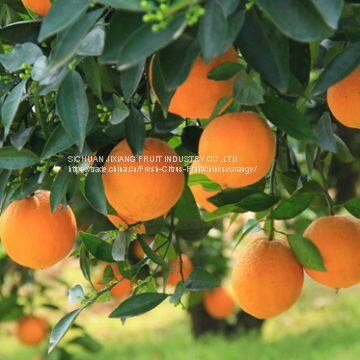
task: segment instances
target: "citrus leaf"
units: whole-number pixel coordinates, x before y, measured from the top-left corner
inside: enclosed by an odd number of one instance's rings
[[[41,27],[38,41],[42,42],[49,37],[58,33],[75,22],[86,10],[90,4],[90,0],[69,0],[65,1],[57,1],[53,3],[48,13],[44,19]]]
[[[62,83],[56,98],[56,106],[63,126],[69,135],[76,143],[80,151],[82,151],[84,145],[86,133],[86,127],[89,115],[89,106],[85,90],[86,86],[81,77],[76,71],[71,71],[66,77]]]
[[[360,218],[360,199],[352,199],[345,203],[344,208],[345,206],[346,210],[354,216],[358,218]]]
[[[188,279],[185,282],[185,288],[190,291],[201,291],[218,287],[220,286],[220,280],[212,275],[206,271],[202,269],[195,269],[190,275]]]
[[[287,237],[289,241],[290,246],[297,260],[306,268],[321,271],[326,271],[323,261],[322,257],[318,249],[312,241],[300,235],[296,234],[288,234]]]
[[[18,150],[12,147],[4,147],[0,149],[0,168],[11,170],[16,170],[32,166],[40,162],[40,160],[37,155],[29,150],[25,149]]]
[[[88,233],[80,232],[79,234],[82,241],[88,251],[97,259],[103,261],[110,262],[114,262],[114,260],[112,256],[112,246],[108,243],[98,237]]]
[[[127,299],[120,304],[109,316],[111,318],[118,318],[125,319],[129,317],[134,317],[145,313],[153,309],[162,303],[169,295],[162,293],[143,293],[141,294],[135,295]]]
[[[64,316],[55,326],[52,330],[50,337],[49,344],[50,342],[49,350],[48,348],[49,353],[54,349],[64,336],[66,333],[71,327],[83,309],[84,308],[79,308],[75,310]]]
[[[42,152],[41,157],[42,160],[45,160],[58,153],[72,146],[75,142],[67,133],[60,123],[55,129],[47,140]]]

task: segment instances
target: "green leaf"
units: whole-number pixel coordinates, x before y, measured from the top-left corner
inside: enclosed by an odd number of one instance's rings
[[[25,145],[30,138],[35,128],[33,127],[28,127],[30,128],[25,128],[25,129],[16,133],[11,134],[10,139],[11,145],[13,145],[17,150],[21,150]]]
[[[205,191],[220,191],[222,190],[220,185],[216,183],[209,179],[206,175],[200,173],[196,173],[194,174],[190,174],[188,178],[188,184],[189,186],[201,184]]]
[[[18,44],[14,47],[10,53],[6,54],[0,54],[0,62],[5,68],[9,72],[15,72],[21,70],[24,64],[33,65],[38,58],[43,55],[41,49],[36,45],[32,43],[26,43],[22,44]]]
[[[7,170],[0,170],[0,211],[2,207],[4,193],[10,177],[11,173],[11,171]]]
[[[283,33],[287,36],[296,40],[306,42],[322,40],[332,35],[337,26],[342,11],[343,1],[341,0],[326,1],[320,0],[289,0],[285,3],[281,0],[256,0],[256,3]]]
[[[320,271],[326,271],[323,261],[322,257],[318,249],[312,241],[300,235],[296,234],[288,234],[287,237],[289,241],[290,246],[297,260],[306,268],[315,270]]]
[[[73,177],[73,173],[69,172],[68,166],[64,166],[59,172],[55,178],[51,186],[50,203],[52,212],[55,212],[58,206],[65,198],[68,187]]]
[[[90,171],[86,177],[85,188],[85,197],[88,203],[98,212],[106,216],[108,215],[108,211],[106,198],[103,184],[101,172],[95,171]]]
[[[125,125],[126,139],[130,148],[131,148],[132,152],[137,158],[142,155],[146,135],[145,126],[145,121],[143,114],[138,109],[131,105],[130,110],[130,114],[125,121]]]
[[[202,134],[203,130],[202,128],[196,125],[189,125],[191,126],[186,126],[183,130],[181,136],[182,146],[186,149],[190,151],[195,154],[198,154],[198,150],[200,138]]]
[[[312,193],[308,193],[300,191],[296,192],[289,198],[281,200],[280,204],[270,213],[270,218],[275,219],[290,219],[295,217],[301,213],[308,208],[315,195]]]
[[[224,51],[224,44],[228,30],[227,25],[227,20],[223,9],[216,0],[211,0],[206,3],[205,9],[205,13],[202,17],[200,21],[199,30],[198,36],[200,45],[205,62],[208,62],[215,57],[221,55]]]
[[[317,136],[317,145],[328,151],[333,153],[337,153],[338,149],[335,136],[334,135],[332,127],[332,123],[330,115],[326,112],[320,118],[316,128]]]
[[[337,149],[338,150],[336,155],[342,162],[349,163],[353,162],[355,160],[350,150],[341,138],[339,138],[335,133],[334,136],[336,141]]]
[[[220,280],[202,269],[196,269],[191,273],[189,277],[186,281],[185,284],[185,288],[190,291],[201,291],[210,289],[215,288],[220,286]]]
[[[176,217],[182,220],[201,219],[200,213],[193,195],[189,187],[185,186],[183,193],[179,200],[176,204],[174,208],[175,213]]]
[[[169,264],[161,257],[156,253],[153,250],[147,243],[144,236],[142,234],[138,234],[137,237],[137,239],[142,248],[144,252],[148,257],[151,260],[162,267],[167,268],[169,267]]]
[[[146,61],[144,61],[128,69],[121,72],[120,82],[122,91],[125,99],[127,102],[132,97],[138,87],[144,72],[145,62]]]
[[[240,235],[238,239],[237,240],[236,246],[248,235],[254,233],[256,233],[262,231],[262,228],[258,220],[254,219],[249,219],[246,223],[241,229]]]
[[[79,233],[79,234],[82,241],[89,253],[93,255],[96,259],[107,262],[114,262],[114,260],[112,256],[112,246],[108,243],[101,239],[100,238],[88,233],[82,232]]]
[[[126,257],[127,249],[128,249],[129,241],[130,240],[127,233],[123,233],[119,232],[114,241],[112,247],[112,256],[113,258],[116,262],[125,261]]]
[[[263,211],[268,209],[274,205],[279,201],[279,197],[278,196],[274,196],[263,193],[253,193],[244,198],[235,204],[242,209],[249,211],[258,212]]]
[[[67,133],[64,129],[60,123],[52,133],[48,139],[44,147],[41,156],[41,160],[45,160],[58,153],[67,149],[72,146],[75,142]]]
[[[79,284],[69,289],[68,298],[68,299],[70,303],[74,303],[79,302],[83,300],[85,295],[83,288],[80,284]]]
[[[166,118],[165,118],[160,106],[157,102],[155,108],[151,115],[151,119],[153,124],[153,130],[157,133],[162,134],[166,134],[170,132],[178,127],[184,122],[184,118],[181,117],[177,115],[169,113]]]
[[[180,237],[187,241],[191,242],[199,240],[205,236],[210,231],[211,227],[208,223],[200,219],[187,219],[185,220],[180,220],[176,226],[175,233]]]
[[[105,35],[104,24],[100,21],[82,40],[76,52],[78,55],[85,56],[100,56],[103,51],[105,43]]]
[[[332,60],[327,66],[321,74],[312,92],[312,95],[318,95],[324,92],[331,86],[337,83],[352,73],[356,69],[360,62],[360,41],[353,43],[351,43]]]
[[[214,68],[208,73],[207,78],[213,80],[218,81],[222,81],[231,79],[233,77],[243,69],[243,65],[239,63],[231,62],[225,62],[223,63],[222,63],[218,66]]]
[[[142,15],[137,13],[128,13],[120,11],[116,11],[112,16],[109,24],[106,30],[105,46],[103,54],[99,58],[100,62],[116,64],[117,58],[118,54],[130,36],[138,29],[143,25]]]
[[[113,95],[113,96],[115,107],[112,113],[111,120],[110,118],[110,123],[114,125],[121,123],[130,115],[130,113],[129,109],[121,99],[121,98],[115,95]]]
[[[40,160],[37,155],[30,151],[26,149],[18,150],[12,147],[4,147],[0,149],[0,168],[11,170],[17,170],[32,166],[40,162]]]
[[[87,57],[83,60],[82,65],[82,67],[84,72],[85,80],[89,87],[98,98],[100,100],[102,100],[102,92],[101,75],[99,66],[95,59],[91,57]]]
[[[135,11],[142,12],[145,10],[140,6],[141,0],[100,0],[97,2],[104,4],[104,5],[108,5],[114,8],[123,10],[128,11]]]
[[[235,100],[238,104],[243,105],[251,106],[259,104],[264,103],[264,91],[260,83],[255,81],[255,80],[252,76],[248,74],[243,70],[237,76],[234,87],[234,96],[233,94]]]
[[[75,22],[81,15],[85,13],[87,9],[90,4],[90,0],[69,0],[65,1],[57,1],[53,3],[48,13],[44,19],[40,31],[39,38],[39,42],[43,41],[51,36],[56,34],[63,30]]]
[[[3,42],[8,43],[14,44],[14,45],[22,43],[31,42],[36,42],[37,40],[39,30],[41,25],[41,21],[37,20],[33,20],[29,21],[25,21],[15,22],[6,26],[0,28],[0,38]]]
[[[54,349],[64,336],[73,324],[83,309],[84,308],[79,308],[75,310],[64,316],[55,326],[52,330],[49,341],[49,347],[48,351],[50,352]]]
[[[229,204],[230,205],[225,205],[217,208],[217,209],[210,213],[207,213],[203,215],[203,220],[207,222],[213,221],[223,217],[228,214],[233,212],[237,212],[240,210],[235,205]]]
[[[176,304],[179,303],[182,297],[186,292],[186,289],[185,284],[183,281],[179,281],[176,286],[175,290],[169,301],[171,305],[172,304]]]
[[[82,151],[84,144],[86,133],[86,127],[89,115],[89,107],[85,89],[85,84],[79,74],[73,70],[66,77],[62,83],[56,98],[56,106],[63,126],[69,135],[76,143],[80,151]]]
[[[263,76],[265,80],[281,92],[286,93],[289,83],[290,76],[289,63],[289,40],[284,36],[270,23],[265,19],[260,18],[254,9],[247,11],[244,24],[237,38],[237,43],[244,58],[251,66]]]
[[[218,194],[214,195],[214,196],[208,199],[211,203],[218,207],[225,205],[234,204],[238,203],[243,199],[252,194],[260,192],[264,190],[264,186],[265,182],[261,181],[255,184],[245,187],[234,189],[227,189]]]
[[[118,318],[125,319],[129,317],[134,317],[145,313],[153,309],[162,303],[169,295],[162,293],[143,293],[141,294],[135,295],[127,299],[120,304],[109,316],[111,318]]]
[[[358,218],[360,218],[360,199],[352,199],[345,203],[344,208],[345,206],[346,210],[354,216]]]
[[[87,334],[84,334],[86,335],[76,337],[72,339],[69,343],[69,344],[73,344],[81,347],[85,350],[92,353],[96,353],[98,352],[103,348],[101,344],[93,338]]]
[[[80,249],[79,262],[80,268],[84,277],[87,281],[91,283],[91,275],[90,264],[89,253],[86,249],[83,243],[80,245]]]
[[[167,91],[175,90],[185,81],[189,74],[194,63],[198,57],[200,52],[199,46],[196,39],[186,34],[184,34],[160,51],[158,55],[159,61],[159,65],[163,78],[164,86]]]
[[[164,47],[179,37],[186,27],[186,22],[181,14],[180,16],[175,16],[174,20],[170,22],[166,28],[155,32],[152,29],[152,24],[148,23],[143,25],[137,30],[129,36],[118,54],[117,63],[119,70],[125,70],[145,60],[150,55]]]
[[[20,103],[23,99],[23,96],[26,88],[27,80],[28,79],[24,79],[13,88],[11,92],[6,98],[1,108],[1,113],[2,123],[4,127],[4,140],[9,135],[10,128],[19,108]]]
[[[81,45],[81,42],[92,28],[102,14],[104,9],[98,9],[89,12],[80,17],[75,23],[59,34],[52,53],[50,59],[50,63],[52,71],[59,68],[68,62],[75,54]]]
[[[283,99],[271,96],[265,96],[265,103],[261,107],[266,116],[272,123],[291,136],[297,139],[302,140],[315,140],[316,138],[315,134],[311,127],[309,122],[307,119],[295,106]]]
[[[152,84],[154,92],[160,104],[164,117],[168,117],[168,109],[172,98],[175,92],[174,90],[168,90],[166,87],[165,80],[160,64],[159,56],[155,55],[152,60],[150,67],[151,67],[152,77]]]

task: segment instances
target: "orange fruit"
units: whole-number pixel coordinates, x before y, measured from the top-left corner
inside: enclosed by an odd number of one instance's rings
[[[17,263],[23,266],[34,269],[40,269],[47,268],[52,266],[67,256],[74,244],[77,233],[76,219],[70,207],[66,206],[65,210],[59,205],[56,211],[52,214],[50,206],[50,191],[40,190],[32,196],[19,200],[13,201],[1,215],[0,224],[0,236],[5,250],[11,259]]]
[[[199,144],[199,156],[204,159],[207,166],[206,175],[224,188],[228,187],[233,188],[245,186],[253,184],[257,182],[267,174],[271,166],[275,156],[275,140],[272,132],[266,121],[257,114],[252,112],[242,112],[223,115],[210,122],[203,132]]]
[[[360,129],[360,66],[356,70],[344,79],[329,88],[327,94],[327,99],[328,105],[333,115],[339,122],[348,127]]]
[[[158,139],[148,137],[145,141],[143,154],[139,161],[135,161],[129,146],[125,140],[121,141],[113,150],[110,154],[105,164],[105,171],[103,175],[103,180],[106,196],[109,202],[118,213],[130,218],[145,221],[153,219],[165,214],[176,204],[183,192],[185,179],[180,162],[176,153],[168,144]]]
[[[168,280],[168,284],[174,286],[179,282],[183,280],[182,279],[180,269],[180,258],[177,258],[171,262],[171,265],[172,269],[169,276]],[[187,255],[183,254],[182,257],[182,270],[185,281],[189,277],[193,269],[192,263],[190,259]]]
[[[206,190],[202,184],[195,184],[190,186],[190,188],[197,204],[201,206],[205,211],[212,212],[214,211],[218,208],[208,200],[210,197],[214,196],[220,192],[221,191],[213,190]],[[195,173],[201,173],[201,162],[197,161],[194,161],[191,166],[190,170],[190,174]]]
[[[130,226],[138,223],[139,221],[123,216],[112,215],[108,215],[108,218],[111,223],[116,227],[120,228],[120,230],[124,231]],[[139,233],[140,234],[147,232],[146,231],[144,224],[139,224],[139,225],[133,228],[135,234]]]
[[[186,118],[209,118],[213,112],[219,100],[225,97],[232,97],[235,78],[223,81],[219,81],[211,80],[207,78],[209,72],[220,65],[226,62],[239,62],[235,48],[231,47],[228,51],[212,60],[208,65],[200,58],[196,60],[186,80],[176,90],[171,100],[169,107],[169,112],[179,115]],[[149,74],[151,86],[155,94],[152,82],[152,66],[151,64]]]
[[[289,309],[296,301],[300,295],[302,290],[304,276],[302,267],[296,260],[286,242],[275,240],[270,241],[266,238],[257,238],[250,241],[245,248],[240,251],[233,269],[232,282],[235,297],[239,305],[244,311],[257,318],[265,319],[274,317]]]
[[[127,279],[122,277],[118,269],[116,264],[108,264],[112,267],[114,274],[114,278],[121,281],[110,290],[110,295],[114,298],[118,299],[122,299],[126,298],[131,294],[132,290],[132,285],[131,281]],[[96,290],[99,291],[101,290],[106,286],[100,283],[103,277],[103,274],[100,274],[94,278],[93,283]]]
[[[206,310],[212,317],[220,319],[224,319],[232,315],[235,311],[235,304],[232,297],[229,293],[225,287],[219,287],[209,292],[204,295],[204,306]]]
[[[17,336],[20,341],[24,344],[32,346],[40,345],[47,336],[48,330],[49,330],[49,326],[46,320],[42,318],[36,316],[30,315],[31,316],[26,316],[21,319],[18,323],[17,330]]]
[[[51,4],[50,0],[22,0],[23,4],[29,9],[35,13],[41,16],[45,16],[50,9],[51,8]]]
[[[311,223],[303,235],[310,239],[318,248],[322,256],[326,271],[324,272],[309,269],[305,269],[308,275],[316,281],[332,288],[347,288],[360,282],[360,220],[349,216],[327,216],[318,219]]]

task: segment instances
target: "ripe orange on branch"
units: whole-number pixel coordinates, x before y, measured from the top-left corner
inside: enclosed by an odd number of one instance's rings
[[[290,308],[296,301],[300,295],[302,290],[304,276],[302,267],[296,260],[287,244],[283,241],[275,240],[270,241],[266,238],[258,238],[250,241],[245,248],[240,251],[233,269],[232,282],[234,293],[239,306],[246,312],[255,317],[262,319],[272,318],[282,313]]]
[[[220,319],[224,319],[234,314],[235,310],[235,304],[233,299],[226,288],[220,287],[209,292],[204,295],[204,306],[206,310],[212,317]]]
[[[103,175],[103,180],[106,197],[111,205],[118,213],[130,218],[145,221],[153,219],[165,214],[174,206],[179,199],[183,191],[185,179],[180,162],[178,161],[176,152],[166,143],[161,140],[153,138],[146,138],[142,158],[137,161],[130,161],[133,156],[130,148],[125,140],[121,141],[111,152],[105,164],[105,171]],[[120,167],[122,171],[117,171]]]
[[[360,282],[360,220],[349,216],[326,216],[318,219],[312,222],[303,235],[310,239],[318,248],[322,257],[326,271],[324,272],[309,269],[305,269],[309,276],[321,284],[334,288],[347,288]]]
[[[328,89],[327,98],[328,105],[333,115],[339,122],[348,127],[360,129],[360,66],[356,70],[344,79],[339,82]]]
[[[36,316],[27,316],[23,318],[18,322],[17,333],[18,338],[22,343],[27,345],[34,346],[41,344],[45,339],[47,335],[49,328],[47,321],[42,318]]]
[[[50,9],[51,8],[51,4],[50,0],[22,0],[23,4],[29,9],[35,13],[41,16],[45,16]]]
[[[33,196],[18,200],[12,202],[2,214],[0,220],[0,236],[5,250],[12,260],[23,266],[34,269],[40,269],[47,268],[52,266],[67,256],[74,244],[77,233],[76,219],[69,205],[63,210],[60,205],[54,213],[51,212],[50,203],[50,191],[41,190],[36,192]]]
[[[229,50],[222,55],[214,59],[208,65],[200,58],[197,59],[184,83],[177,88],[171,100],[169,107],[169,112],[188,118],[209,118],[213,112],[219,100],[225,97],[231,97],[233,93],[233,89],[235,78],[222,81],[218,81],[212,80],[207,77],[209,72],[220,65],[226,62],[238,62],[237,52],[232,46]],[[152,88],[155,94],[152,76],[152,66],[150,69],[150,81]]]
[[[222,115],[214,120],[205,128],[200,139],[199,148],[199,153],[200,157],[204,157],[208,170],[206,174],[209,178],[221,185],[224,189],[228,187],[233,188],[250,185],[255,183],[264,177],[268,172],[271,166],[275,156],[275,140],[272,132],[266,121],[257,114],[252,112],[242,112]]]

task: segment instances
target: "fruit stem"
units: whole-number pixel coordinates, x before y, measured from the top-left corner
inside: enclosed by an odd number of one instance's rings
[[[35,115],[41,127],[43,134],[46,140],[48,138],[49,134],[47,130],[46,120],[43,118],[41,109],[39,96],[38,93],[38,88],[36,84],[34,91],[34,95],[33,98],[35,110]]]
[[[278,160],[277,160],[279,152],[279,138],[281,134],[279,129],[277,129],[276,132],[276,137],[275,139],[276,143],[276,147],[275,156],[270,173],[270,195],[274,196],[276,192],[276,179],[275,177]],[[269,241],[273,240],[275,231],[274,220],[273,218],[270,218],[269,227]]]

